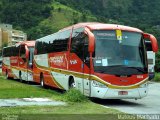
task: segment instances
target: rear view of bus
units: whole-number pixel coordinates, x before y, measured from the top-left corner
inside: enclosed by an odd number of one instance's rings
[[[5,47],[3,48],[3,52],[2,57],[3,55],[2,66],[2,71],[3,75],[5,75],[7,79],[11,78],[16,79],[20,79],[21,83],[24,79],[24,81],[33,81],[32,69],[33,55],[35,43],[35,41],[26,41],[18,43],[16,45]]]

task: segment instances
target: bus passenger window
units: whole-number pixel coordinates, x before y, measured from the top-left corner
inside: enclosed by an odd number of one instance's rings
[[[21,46],[20,51],[20,56],[24,61],[25,63],[26,61],[25,50],[25,46]]]

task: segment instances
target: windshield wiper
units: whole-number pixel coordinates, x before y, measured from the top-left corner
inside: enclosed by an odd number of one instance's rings
[[[125,65],[112,65],[110,66],[106,66],[109,67],[128,67]]]
[[[116,67],[120,68],[118,67],[123,67],[123,68],[128,66],[122,65],[112,65],[110,66],[105,66],[105,68],[97,70],[95,71],[101,73],[106,73],[106,71],[108,71],[109,69],[109,72],[112,68],[115,69]]]
[[[140,71],[138,72],[146,73],[144,69],[143,68],[135,67],[131,67],[124,65],[114,65],[112,66],[106,66],[109,67],[124,67],[134,69]]]
[[[144,69],[143,68],[135,67],[127,67],[130,68],[135,69],[143,73],[146,73]]]
[[[103,70],[97,70],[96,72],[102,73],[106,72]]]

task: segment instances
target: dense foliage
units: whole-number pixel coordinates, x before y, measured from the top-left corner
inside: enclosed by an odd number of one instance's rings
[[[44,19],[48,18],[51,14],[51,9],[52,9],[50,5],[51,1],[52,0],[1,0],[0,7],[0,16],[1,14],[0,21],[3,23],[8,23],[13,25],[15,29],[20,29],[28,33],[30,37],[33,33],[31,29],[32,29],[36,26]]]
[[[159,22],[160,16],[159,12],[160,10],[160,1],[158,0],[86,0],[56,0],[59,1],[61,3],[71,7],[78,10],[92,13],[96,16],[101,18],[102,17],[106,19],[111,19],[116,20],[126,25],[133,26],[137,27],[145,31],[153,33],[159,38],[160,32],[160,20]]]
[[[83,19],[79,21],[76,15],[76,12],[74,13],[73,14],[74,20],[71,20],[72,18],[69,19],[72,21],[75,21],[71,24],[82,21],[87,21],[86,16],[90,15],[94,15],[94,17],[98,18],[94,21],[106,22],[110,22],[114,23],[118,21],[118,23],[126,25],[133,26],[137,27],[147,32],[153,33],[155,34],[157,38],[159,38],[160,32],[160,20],[159,22],[160,16],[159,12],[160,10],[160,1],[158,0],[86,0],[54,0],[56,1],[50,0],[1,0],[0,3],[0,22],[5,23],[13,24],[14,27],[21,29],[28,32],[29,34],[29,38],[35,39],[34,38],[36,37],[31,37],[31,34],[36,33],[43,34],[43,32],[47,34],[47,30],[49,34],[53,30],[52,26],[48,31],[48,25],[46,26],[39,23],[45,19],[52,17],[54,20],[54,14],[51,13],[56,10],[53,6],[53,4],[57,1],[64,5],[71,7],[73,10],[78,11],[84,15],[82,15]],[[59,6],[58,10],[61,12],[62,8]],[[38,31],[36,30],[39,29]]]

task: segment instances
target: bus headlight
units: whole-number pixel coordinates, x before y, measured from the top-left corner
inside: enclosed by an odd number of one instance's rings
[[[142,85],[141,83],[140,88],[144,88],[148,87],[148,82],[143,84]]]
[[[106,88],[107,86],[99,82],[95,81],[94,80],[92,84],[95,88],[96,87]]]

